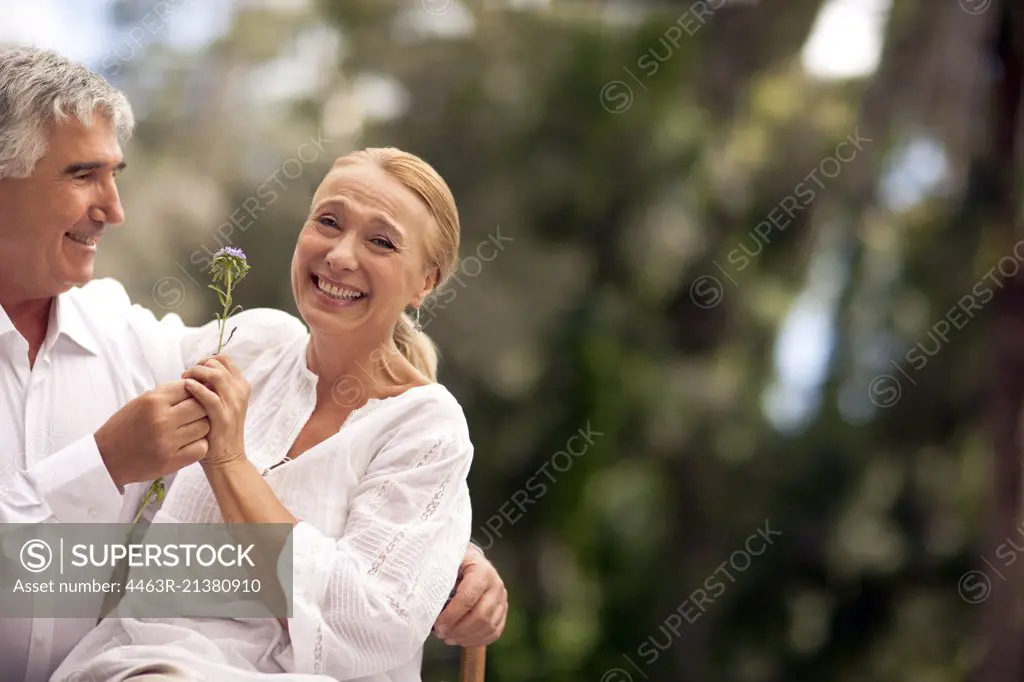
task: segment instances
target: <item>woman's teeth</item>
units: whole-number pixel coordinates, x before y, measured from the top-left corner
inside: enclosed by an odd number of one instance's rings
[[[74,234],[69,232],[64,235],[76,243],[78,243],[87,246],[96,246],[97,241],[94,237],[90,237]]]
[[[334,286],[317,277],[316,282],[319,289],[330,297],[342,300],[354,300],[362,298],[366,295],[363,293],[349,289]]]

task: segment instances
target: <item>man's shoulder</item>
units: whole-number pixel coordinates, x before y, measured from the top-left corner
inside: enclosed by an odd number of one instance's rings
[[[122,284],[114,278],[93,279],[85,285],[74,287],[61,296],[70,304],[94,332],[112,332],[123,331],[128,322],[128,313],[132,305],[127,292]]]
[[[87,284],[71,288],[65,296],[80,306],[90,307],[94,306],[101,307],[121,307],[126,308],[132,304],[124,286],[117,280],[111,277],[92,279]]]

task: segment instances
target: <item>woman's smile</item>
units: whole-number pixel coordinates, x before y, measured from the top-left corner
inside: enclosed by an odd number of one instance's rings
[[[350,286],[333,283],[315,274],[311,274],[311,282],[318,297],[325,302],[336,307],[350,307],[359,303],[368,298],[368,294],[360,289]]]

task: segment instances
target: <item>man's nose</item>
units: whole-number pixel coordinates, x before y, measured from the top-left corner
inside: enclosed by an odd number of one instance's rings
[[[93,221],[109,225],[121,225],[125,220],[124,211],[116,185],[111,181],[108,186],[103,189],[103,193],[89,210],[89,216]]]

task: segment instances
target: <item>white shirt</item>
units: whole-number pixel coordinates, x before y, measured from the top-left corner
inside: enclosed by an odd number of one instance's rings
[[[242,358],[252,390],[245,435],[248,458],[260,469],[280,500],[301,522],[293,529],[293,617],[288,620],[290,636],[274,619],[106,619],[85,638],[53,676],[54,682],[76,672],[84,679],[118,680],[136,668],[160,661],[214,681],[257,680],[272,672],[282,681],[327,680],[418,682],[423,645],[452,588],[469,539],[471,519],[467,478],[473,452],[464,415],[455,398],[439,383],[418,387],[392,398],[371,401],[352,413],[338,432],[294,460],[269,469],[282,461],[315,407],[317,376],[306,367],[307,335],[263,352],[257,359]],[[154,522],[220,523],[222,516],[199,464],[180,470]],[[238,329],[260,329],[265,311],[251,310],[237,316]],[[120,615],[131,614],[131,595],[118,606]]]
[[[174,314],[158,322],[148,310],[132,305],[122,286],[114,280],[102,278],[58,296],[52,306],[47,335],[33,367],[28,364],[28,345],[0,306],[0,523],[79,522],[131,522],[149,483],[129,484],[122,495],[112,481],[102,461],[92,434],[127,402],[160,383],[177,379],[184,368],[214,349],[199,346],[204,335],[209,335],[213,323],[200,330],[188,330]],[[44,682],[81,638],[95,626],[96,619],[0,618],[0,681]],[[281,312],[269,311],[264,314],[276,317],[275,329],[286,331],[292,336],[304,330],[300,322]],[[231,346],[258,345],[258,341],[240,331]]]

